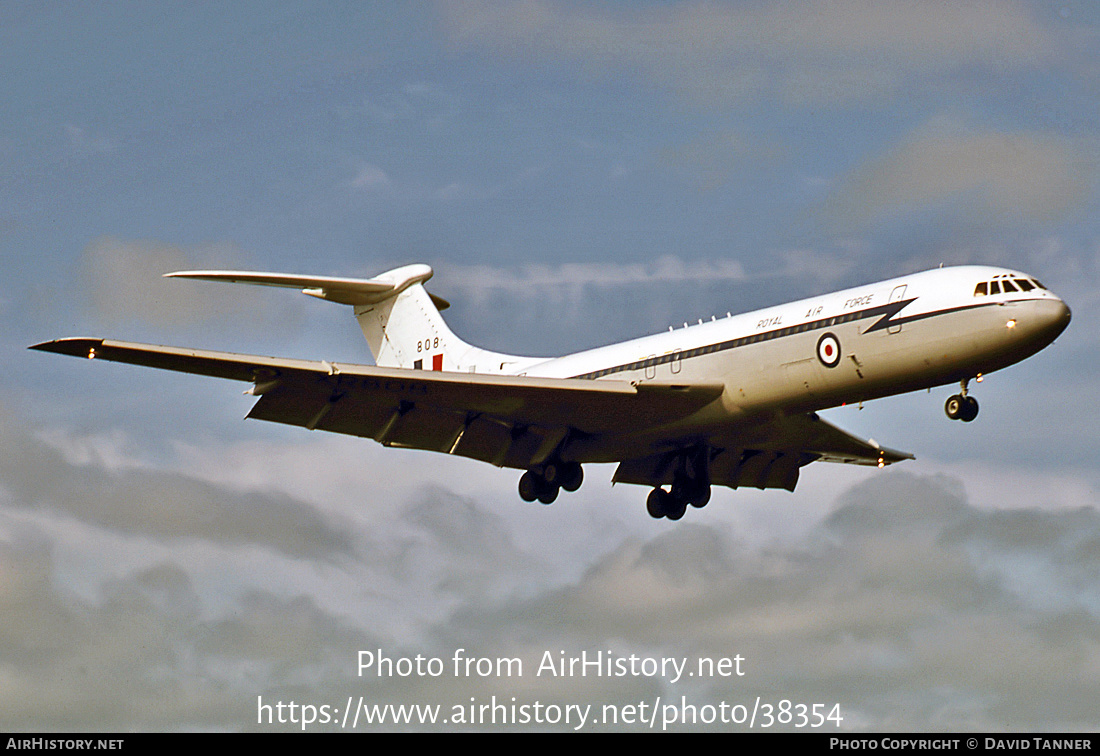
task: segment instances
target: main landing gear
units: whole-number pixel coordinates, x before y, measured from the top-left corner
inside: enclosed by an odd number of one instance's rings
[[[683,517],[689,505],[696,508],[702,508],[709,502],[711,495],[711,488],[708,483],[696,481],[685,477],[677,477],[667,493],[662,487],[655,487],[648,496],[646,505],[649,515],[656,519],[665,518],[676,521]]]
[[[961,393],[949,397],[945,404],[945,412],[950,419],[971,422],[977,417],[979,410],[978,402],[972,397],[968,396],[968,379],[964,379],[961,383]]]
[[[518,486],[519,494],[522,499],[529,502],[537,500],[547,505],[556,500],[560,490],[571,492],[578,490],[583,481],[583,469],[578,462],[549,462],[541,466],[528,470],[521,476]]]
[[[711,497],[711,489],[709,472],[710,450],[707,446],[701,445],[683,454],[678,459],[670,490],[666,491],[660,486],[653,488],[647,499],[647,512],[655,519],[665,518],[677,521],[683,517],[688,506],[699,508],[705,507]]]

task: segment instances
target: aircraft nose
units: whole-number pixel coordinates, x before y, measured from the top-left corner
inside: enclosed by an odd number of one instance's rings
[[[1060,335],[1068,326],[1072,318],[1072,314],[1070,309],[1062,299],[1056,297],[1041,301],[1041,309],[1039,313],[1040,329],[1047,340],[1052,341]]]
[[[1064,301],[1060,300],[1061,308],[1062,312],[1061,317],[1063,324],[1063,329],[1068,326],[1072,318],[1072,314],[1070,308],[1066,305]]]
[[[1060,326],[1059,333],[1068,326],[1072,318],[1071,310],[1065,302],[1059,298],[1056,306],[1050,316],[1053,325]]]

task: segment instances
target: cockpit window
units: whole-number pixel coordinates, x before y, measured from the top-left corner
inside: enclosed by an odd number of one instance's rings
[[[998,295],[1002,293],[1025,292],[1030,292],[1037,288],[1046,289],[1038,280],[1019,277],[1014,274],[997,275],[993,280],[977,283],[974,290],[974,296]]]

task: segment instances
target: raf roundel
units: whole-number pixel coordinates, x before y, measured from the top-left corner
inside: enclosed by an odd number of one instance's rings
[[[826,333],[817,341],[817,355],[822,364],[830,368],[836,367],[839,364],[841,356],[841,348],[837,337],[831,333]]]

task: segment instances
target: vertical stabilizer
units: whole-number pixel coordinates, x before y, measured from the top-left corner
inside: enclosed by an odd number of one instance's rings
[[[474,347],[457,337],[446,324],[439,311],[449,306],[446,301],[427,292],[423,284],[432,276],[431,267],[422,264],[406,266],[380,275],[371,281],[392,281],[394,285],[390,293],[355,306],[355,314],[377,364],[384,367],[486,373],[518,373],[546,360],[498,353]]]
[[[355,314],[377,364],[384,367],[454,371],[476,369],[476,361],[468,361],[478,350],[458,338],[447,326],[431,297],[420,280],[409,285],[398,293],[379,302],[356,306]]]

